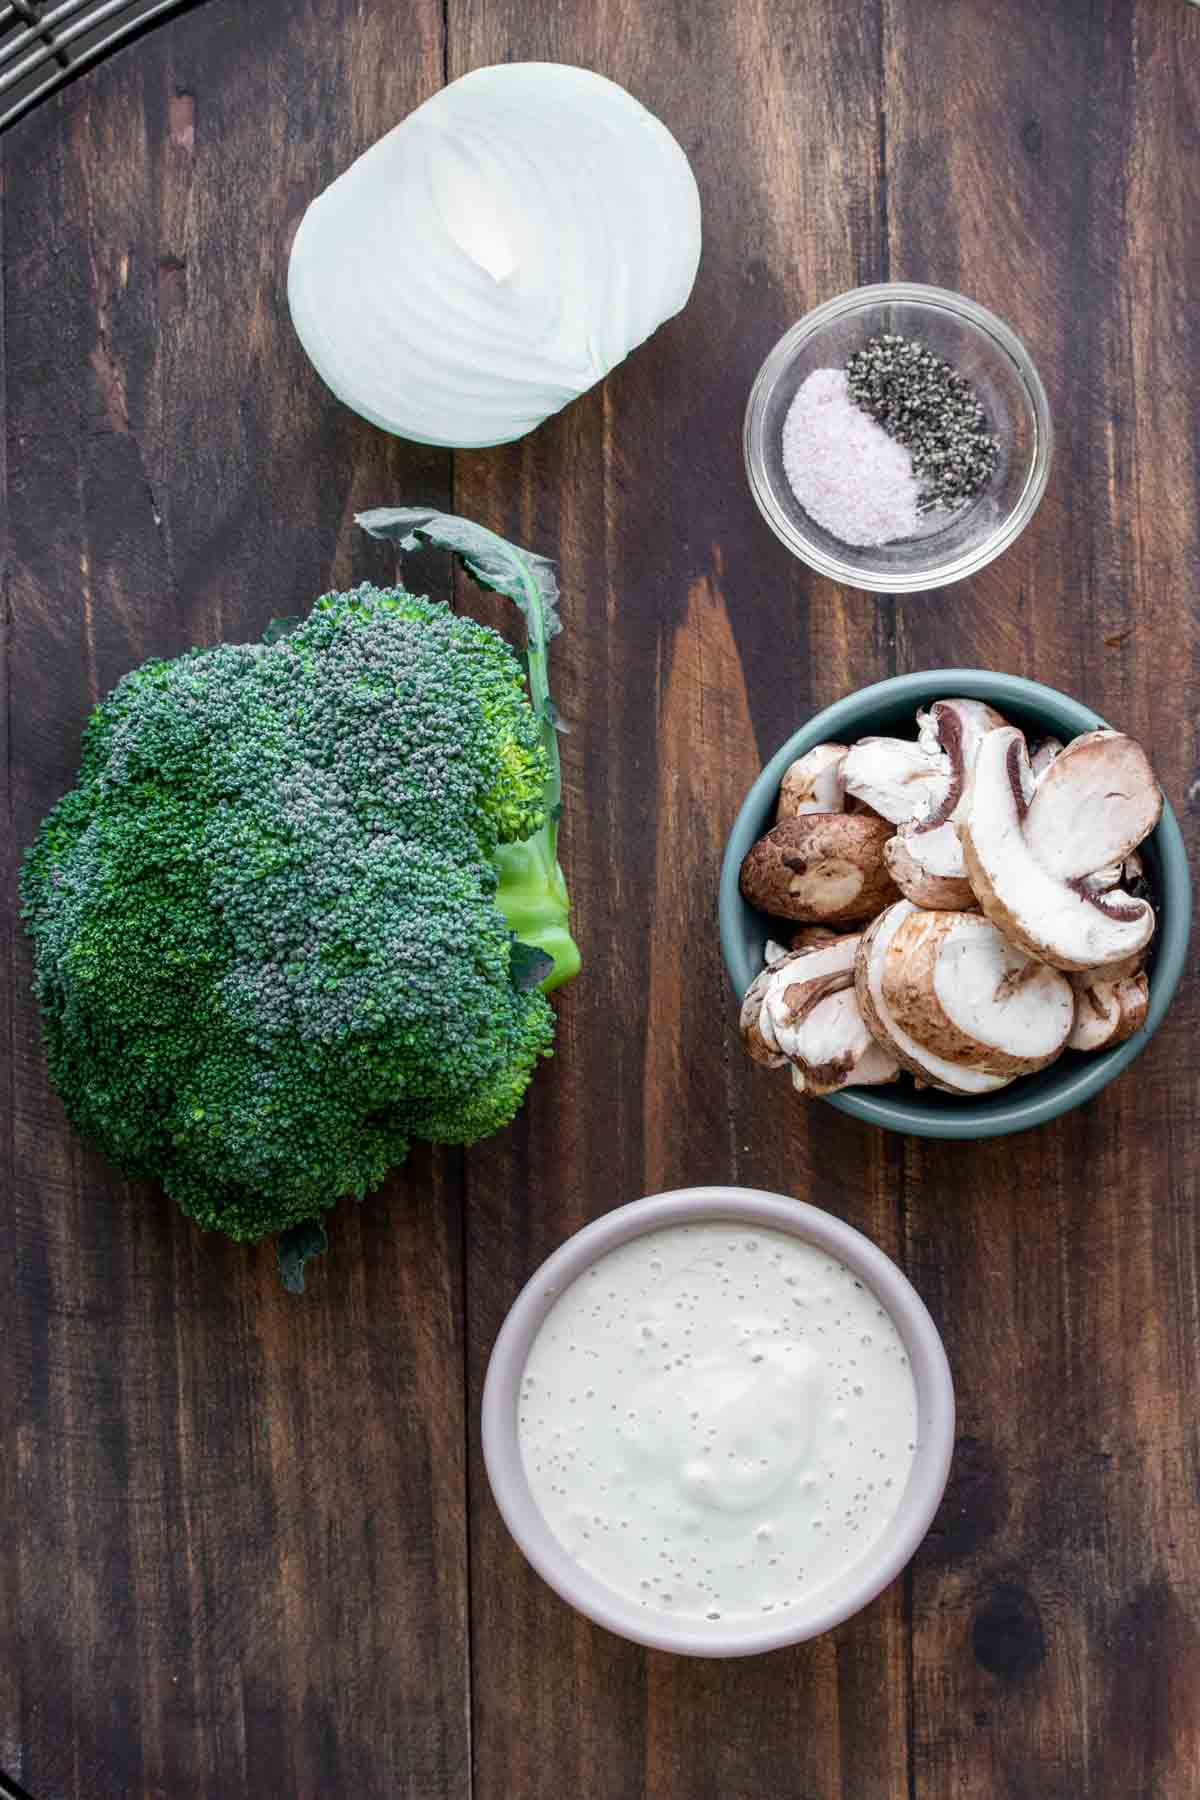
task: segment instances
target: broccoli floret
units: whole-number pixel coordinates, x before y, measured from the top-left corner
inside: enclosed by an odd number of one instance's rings
[[[51,1070],[71,1118],[129,1172],[155,1177],[198,1224],[246,1240],[305,1226],[301,1261],[322,1235],[308,1225],[341,1196],[375,1189],[416,1138],[466,1144],[504,1127],[515,1115],[538,1060],[552,1051],[553,1012],[527,975],[539,924],[506,857],[524,858],[558,894],[562,960],[542,985],[549,988],[579,960],[565,928],[566,896],[552,851],[558,775],[553,733],[538,694],[531,703],[517,658],[499,634],[405,590],[364,587],[320,598],[309,617],[269,643],[196,651],[134,670],[97,709],[84,734],[79,785],[52,811],[24,865],[22,886]]]

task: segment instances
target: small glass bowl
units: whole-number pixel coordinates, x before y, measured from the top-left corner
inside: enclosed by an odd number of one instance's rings
[[[744,455],[752,493],[769,526],[798,558],[835,581],[867,590],[892,593],[939,588],[979,571],[1013,542],[1035,512],[1048,480],[1052,451],[1052,426],[1044,388],[1027,351],[1009,327],[984,308],[953,292],[917,284],[889,283],[855,289],[812,310],[781,338],[762,365],[751,390],[744,422]],[[880,546],[858,547],[844,543],[815,522],[798,502],[788,481],[783,464],[783,424],[799,386],[818,367],[840,367],[873,336],[889,332],[919,339],[973,384],[1001,446],[998,468],[984,491],[964,507],[948,515],[943,529]]]

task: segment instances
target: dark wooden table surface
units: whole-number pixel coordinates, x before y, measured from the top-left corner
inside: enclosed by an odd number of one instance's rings
[[[1034,675],[1074,693],[1147,741],[1194,849],[1200,803],[1195,720],[1200,542],[1200,11],[1172,0],[208,0],[45,103],[1,140],[4,681],[3,1195],[0,1247],[0,1765],[41,1800],[442,1800],[1093,1800],[1193,1800],[1200,1792],[1200,1325],[1196,979],[1138,1065],[1091,1106],[1032,1135],[973,1146],[900,1141],[791,1096],[741,1057],[713,924],[723,834],[761,759],[817,705],[895,670],[965,663]],[[72,1134],[48,1085],[13,894],[17,856],[72,775],[85,712],[135,662],[223,637],[251,637],[331,584],[390,574],[388,553],[355,534],[354,509],[397,499],[452,506],[560,559],[567,629],[554,651],[566,738],[567,859],[587,972],[561,999],[559,1047],[514,1131],[465,1155],[419,1155],[369,1204],[339,1209],[334,1249],[299,1300],[280,1292],[269,1247],[244,1251],[197,1233],[152,1190],[122,1180]],[[727,1666],[644,1653],[576,1619],[522,1563],[488,1496],[478,1448],[479,1387],[499,1320],[529,1271],[571,1230],[624,1198],[714,1178],[808,1197],[861,1226],[904,1264],[941,1324],[957,1381],[960,1437],[947,1501],[910,1572],[859,1618],[810,1646]],[[692,158],[705,204],[705,254],[691,306],[603,385],[517,447],[450,457],[387,439],[333,402],[293,338],[283,293],[288,237],[311,195],[447,77],[504,58],[580,61],[622,81],[669,123]],[[877,600],[806,575],[760,523],[741,472],[740,414],[764,351],[809,305],[853,285],[893,276],[963,289],[1011,320],[1047,382],[1059,443],[1048,495],[1020,543],[978,578],[939,595]]]

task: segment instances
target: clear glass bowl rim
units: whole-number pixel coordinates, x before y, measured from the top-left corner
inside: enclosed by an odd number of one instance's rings
[[[780,338],[762,364],[752,386],[744,416],[743,445],[747,475],[754,498],[768,524],[787,547],[811,568],[843,585],[885,593],[929,590],[951,584],[979,571],[1015,541],[1038,507],[1048,481],[1053,451],[1053,431],[1047,395],[1031,357],[1012,329],[985,307],[953,291],[919,283],[889,282],[855,288],[828,300],[807,313]],[[965,320],[987,334],[1013,365],[1029,398],[1037,432],[1034,459],[1017,501],[996,529],[976,546],[939,566],[910,572],[894,571],[876,575],[828,554],[800,530],[775,503],[766,480],[763,423],[772,391],[802,345],[831,323],[874,306],[900,303],[932,306]]]

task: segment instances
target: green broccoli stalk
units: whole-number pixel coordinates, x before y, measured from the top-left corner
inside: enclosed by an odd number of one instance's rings
[[[402,550],[415,550],[423,544],[451,551],[479,586],[513,600],[522,612],[526,629],[526,655],[531,701],[540,724],[547,767],[544,795],[545,819],[537,831],[523,840],[500,844],[496,857],[500,885],[496,899],[518,941],[542,951],[552,963],[540,985],[548,993],[577,975],[582,959],[568,928],[570,899],[557,856],[558,825],[562,810],[560,757],[557,739],[560,722],[549,691],[547,641],[562,628],[557,613],[558,588],[552,562],[538,554],[522,550],[470,520],[417,508],[381,508],[357,515],[357,523],[375,537],[395,540]]]
[[[459,530],[468,564],[492,585],[516,584],[529,623],[535,709],[518,659],[500,634],[406,590],[362,587],[321,597],[305,620],[277,622],[259,645],[222,645],[134,669],[96,709],[84,732],[78,784],[50,813],[22,868],[22,894],[50,1069],[70,1118],[128,1173],[156,1178],[192,1220],[242,1241],[277,1235],[284,1282],[301,1288],[305,1261],[324,1246],[323,1213],[342,1195],[365,1196],[405,1157],[411,1140],[465,1144],[504,1128],[516,1114],[538,1061],[552,1052],[554,1015],[540,987],[577,967],[553,845],[558,759],[545,680],[545,639],[552,617],[525,560],[488,534],[480,557],[465,522],[417,513],[430,535]]]

